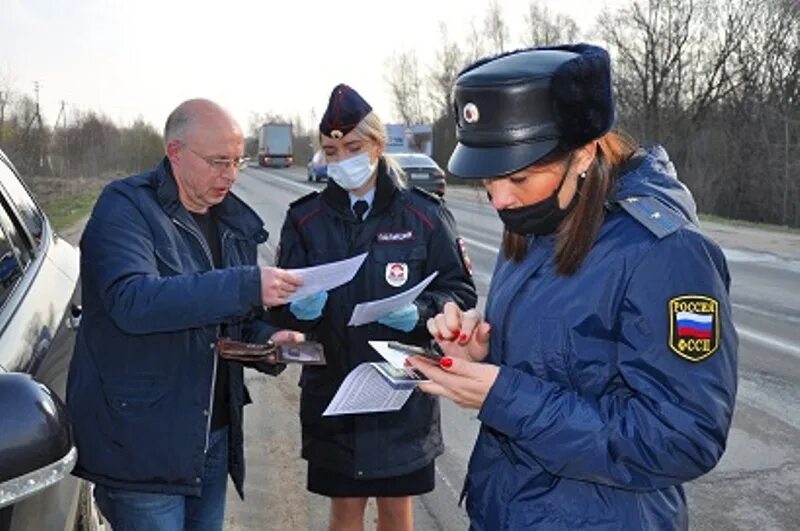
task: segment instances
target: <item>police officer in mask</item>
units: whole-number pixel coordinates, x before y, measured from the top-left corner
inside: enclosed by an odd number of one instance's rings
[[[447,354],[438,365],[416,357],[411,362],[434,381],[421,389],[477,410],[481,428],[468,468],[465,491],[472,529],[687,529],[689,518],[682,484],[710,471],[723,454],[732,416],[736,388],[737,338],[731,318],[728,269],[721,249],[699,231],[692,194],[676,179],[675,169],[662,146],[640,149],[631,140],[613,131],[614,113],[608,53],[599,47],[581,44],[519,51],[479,61],[459,74],[454,89],[458,144],[448,164],[453,174],[482,182],[505,227],[501,251],[492,280],[484,316],[449,305],[427,325]]]
[[[328,164],[329,182],[321,193],[313,192],[291,204],[282,229],[278,262],[284,269],[311,266],[370,253],[353,280],[344,286],[300,300],[277,312],[281,322],[290,323],[324,344],[328,366],[303,368],[301,379],[302,456],[308,461],[308,490],[331,498],[331,529],[361,529],[367,497],[377,497],[378,529],[413,529],[412,497],[434,489],[434,459],[443,452],[437,399],[416,390],[399,412],[321,417],[346,375],[362,362],[382,360],[366,341],[371,340],[392,340],[425,346],[430,340],[425,321],[442,311],[446,302],[464,310],[474,306],[478,298],[453,218],[441,199],[417,188],[407,188],[401,172],[385,154],[386,129],[368,103],[347,84],[334,87],[319,129],[321,147]],[[352,328],[347,325],[355,304],[390,296],[414,286],[433,272],[439,273],[413,304],[379,318],[378,322]]]

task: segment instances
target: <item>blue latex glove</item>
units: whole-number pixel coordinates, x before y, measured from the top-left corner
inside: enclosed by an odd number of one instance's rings
[[[321,291],[314,294],[290,303],[289,308],[291,313],[299,320],[314,320],[320,317],[328,297],[327,291]]]
[[[405,332],[409,332],[414,329],[419,319],[419,314],[418,307],[412,303],[402,308],[387,314],[378,319],[378,323],[382,324],[388,327]]]

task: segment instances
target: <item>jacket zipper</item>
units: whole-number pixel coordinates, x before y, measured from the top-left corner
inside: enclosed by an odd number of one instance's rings
[[[209,403],[207,411],[207,417],[205,435],[204,454],[208,452],[210,437],[210,431],[213,412],[215,385],[218,366],[218,359],[215,352],[213,355],[213,367],[210,386]],[[190,227],[184,224],[175,218],[171,218],[174,224],[188,232],[197,239],[204,251],[209,262],[211,269],[215,269],[212,255],[208,246],[203,237],[196,232]],[[218,324],[216,336],[219,337],[220,329]],[[220,247],[223,247],[221,242]]]

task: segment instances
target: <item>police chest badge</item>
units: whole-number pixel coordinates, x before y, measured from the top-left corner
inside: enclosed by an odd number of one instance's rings
[[[669,299],[669,316],[670,324],[669,347],[677,354],[688,361],[698,362],[711,356],[719,347],[720,326],[719,319],[719,304],[717,300],[709,297],[697,295],[687,295]]]
[[[408,279],[408,263],[388,263],[386,267],[385,276],[386,282],[393,287],[399,287],[404,285]]]

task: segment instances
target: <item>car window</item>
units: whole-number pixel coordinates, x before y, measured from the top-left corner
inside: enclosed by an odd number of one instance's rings
[[[4,305],[8,297],[13,291],[18,281],[22,275],[23,269],[18,259],[18,254],[19,250],[17,250],[3,228],[10,222],[5,208],[0,208],[0,215],[3,227],[0,227],[0,308]]]
[[[44,218],[42,213],[32,198],[26,187],[22,183],[13,171],[0,158],[0,184],[6,193],[5,196],[11,203],[19,216],[19,221],[33,240],[30,245],[37,248],[41,241],[44,222]]]

